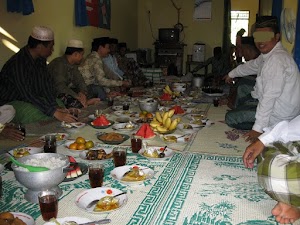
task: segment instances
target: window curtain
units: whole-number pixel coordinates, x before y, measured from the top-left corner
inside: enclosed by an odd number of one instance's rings
[[[24,15],[29,15],[34,12],[34,8],[32,0],[7,0],[7,12],[11,12],[22,13]]]
[[[295,46],[294,53],[294,58],[297,64],[299,69],[300,69],[300,0],[298,0],[298,8],[297,12],[296,27],[296,31],[295,44],[294,48]]]
[[[87,12],[86,7],[86,0],[75,0],[75,25],[78,26],[87,26],[89,25]]]
[[[282,4],[282,0],[273,0],[272,5],[272,16],[276,16],[278,20],[278,24],[280,25],[280,20],[282,8],[283,2]]]
[[[230,53],[231,43],[230,35],[231,33],[231,0],[224,0],[224,17],[223,40],[223,44],[222,48],[224,53]]]

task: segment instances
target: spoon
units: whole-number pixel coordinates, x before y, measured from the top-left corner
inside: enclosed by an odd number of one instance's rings
[[[113,196],[105,196],[99,199],[94,200],[88,204],[85,208],[87,210],[88,210],[94,206],[98,201],[103,200],[107,200],[105,201],[109,200],[111,201],[112,199],[118,196],[126,194],[128,192],[123,192],[118,194],[117,194]]]
[[[21,167],[25,168],[29,170],[29,172],[37,172],[48,171],[49,169],[50,168],[42,167],[32,166],[21,163],[11,156],[10,155],[10,160],[15,164]],[[11,155],[10,152],[9,154]]]
[[[167,147],[168,146],[165,146],[161,153],[159,155],[160,158],[164,158],[165,156],[164,150],[165,151]]]

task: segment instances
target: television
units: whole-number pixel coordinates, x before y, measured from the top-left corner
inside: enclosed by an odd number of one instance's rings
[[[173,28],[160,28],[159,31],[159,42],[164,43],[178,43],[179,41],[179,36],[180,32],[179,29]]]

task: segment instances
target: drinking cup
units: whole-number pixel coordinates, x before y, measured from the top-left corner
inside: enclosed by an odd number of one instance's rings
[[[123,110],[129,110],[130,103],[128,102],[124,102],[123,105]]]
[[[58,199],[57,192],[50,190],[44,190],[46,191],[41,191],[38,195],[38,199],[41,213],[44,221],[48,221],[52,218],[57,218],[58,210]]]
[[[55,153],[57,152],[56,145],[56,136],[54,135],[46,135],[45,137],[44,152],[47,153]]]
[[[137,138],[133,136],[131,139],[131,144],[132,152],[134,153],[138,153],[142,146],[142,139],[138,138]]]
[[[112,97],[108,97],[107,100],[107,106],[109,107],[113,106],[114,102],[114,98]]]
[[[88,165],[89,169],[89,175],[90,185],[92,188],[101,187],[102,187],[103,183],[104,175],[104,165],[99,163],[91,163]]]
[[[217,98],[216,97],[213,101],[214,106],[217,107],[218,107],[219,103],[219,99]]]
[[[23,134],[23,139],[25,139],[26,134],[26,130],[24,125],[20,123],[21,124],[17,124],[16,127],[16,128],[22,132],[23,133],[22,136]]]
[[[115,167],[124,166],[126,163],[126,159],[127,155],[126,148],[114,148],[113,151],[113,158]]]

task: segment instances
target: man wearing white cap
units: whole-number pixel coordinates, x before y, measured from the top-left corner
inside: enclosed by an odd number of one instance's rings
[[[65,110],[60,108],[56,100],[55,92],[52,79],[47,70],[46,59],[52,54],[54,43],[54,33],[50,28],[41,26],[34,27],[30,36],[28,39],[28,44],[6,62],[2,69],[0,77],[0,106],[8,103],[16,109],[16,113],[14,121],[24,123],[30,123],[50,119],[52,116],[61,121],[72,122],[76,121],[76,118]]]
[[[56,58],[48,65],[48,69],[54,80],[55,85],[58,98],[62,100],[64,104],[67,108],[80,108],[100,102],[100,99],[98,98],[87,99],[87,87],[78,69],[78,65],[79,65],[83,58],[84,50],[82,41],[73,39],[68,42],[67,47],[63,56]]]

